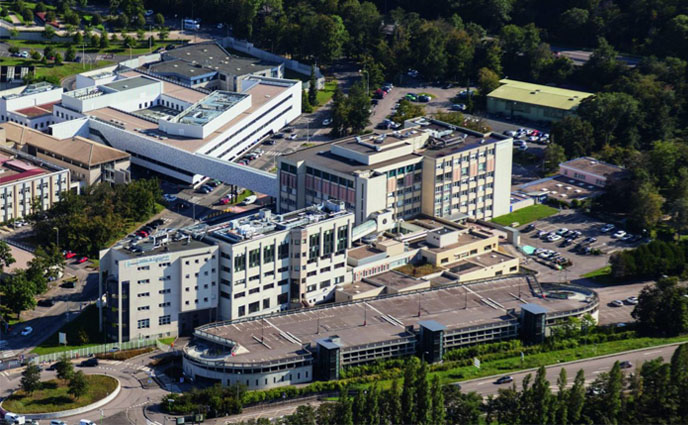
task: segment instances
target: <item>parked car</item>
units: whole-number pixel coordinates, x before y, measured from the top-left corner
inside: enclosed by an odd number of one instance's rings
[[[531,223],[532,224],[528,224],[523,230],[525,232],[530,232],[534,230],[535,229],[535,225]]]
[[[323,126],[328,126],[332,123],[332,119],[331,118],[327,118],[323,120],[322,123]]]
[[[596,242],[598,240],[594,237],[588,237],[583,240],[583,243],[587,244],[591,244]]]
[[[82,361],[79,365],[79,366],[84,367],[93,367],[98,366],[98,359],[94,357]]]
[[[467,106],[465,104],[461,103],[457,104],[452,104],[451,109],[451,110],[458,111],[465,111],[467,110]]]
[[[570,231],[566,228],[561,228],[556,231],[556,234],[562,236]]]
[[[635,236],[629,233],[628,233],[619,239],[622,241],[628,242],[631,241],[635,238]]]
[[[27,326],[21,331],[21,335],[23,336],[27,336],[31,334],[33,332],[33,328],[29,326]]]
[[[495,384],[502,384],[514,382],[512,377],[507,375],[499,378],[495,381]]]
[[[616,227],[612,224],[604,224],[600,229],[600,230],[602,233],[606,233],[614,229]]]
[[[622,307],[624,305],[623,301],[619,300],[614,300],[610,302],[610,306],[615,307]]]
[[[555,242],[562,239],[562,236],[555,233],[556,234],[550,234],[547,238],[548,241],[551,242]]]
[[[53,299],[49,298],[47,299],[42,299],[37,302],[37,305],[43,307],[52,307],[55,303],[55,301]]]
[[[65,259],[70,259],[76,256],[77,254],[71,251],[65,251],[63,254]]]
[[[276,139],[280,139],[284,138],[284,135],[279,133],[272,135],[272,138],[278,140]]]
[[[637,305],[638,303],[638,298],[635,296],[631,296],[625,299],[625,303],[631,305]]]
[[[542,238],[545,237],[549,235],[549,232],[543,230],[539,230],[536,235],[538,238]]]
[[[177,196],[173,194],[164,194],[163,197],[167,202],[174,202],[177,200]]]
[[[418,100],[417,96],[413,93],[408,93],[405,95],[405,99],[410,101],[415,102]]]
[[[426,103],[430,101],[431,99],[431,97],[427,95],[421,95],[417,97],[417,100],[420,102]]]
[[[614,238],[618,238],[616,239],[624,238],[622,237],[626,236],[626,232],[622,230],[620,230],[616,232],[611,236]]]
[[[292,141],[297,139],[298,137],[299,136],[295,133],[292,134],[287,137],[287,139]]]
[[[265,145],[275,145],[276,141],[272,139],[269,139],[264,142]]]
[[[82,264],[86,262],[87,260],[88,262],[88,257],[84,256],[80,257],[77,261],[76,260],[77,264]]]
[[[152,10],[146,10],[144,14],[147,17],[152,16],[154,13],[154,11]]]
[[[623,361],[619,363],[620,368],[625,369],[634,367],[633,366],[633,364],[629,361]]]
[[[386,96],[387,92],[381,88],[378,88],[374,93],[374,97],[377,99],[382,99]]]

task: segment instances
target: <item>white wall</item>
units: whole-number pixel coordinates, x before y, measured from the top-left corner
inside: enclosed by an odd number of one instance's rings
[[[506,214],[510,212],[511,177],[513,148],[512,145],[512,139],[507,139],[496,143],[495,150],[494,190],[493,195],[493,200],[492,217],[497,217]]]
[[[50,126],[52,135],[58,139],[65,139],[80,136],[88,138],[89,132],[89,120],[86,118],[79,118],[72,120],[59,122]]]

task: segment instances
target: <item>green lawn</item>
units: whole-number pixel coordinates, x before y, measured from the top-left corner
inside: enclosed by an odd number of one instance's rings
[[[437,272],[441,270],[440,268],[428,263],[419,265],[414,265],[409,263],[400,267],[395,269],[395,270],[408,275],[415,277],[420,277]]]
[[[430,372],[431,377],[438,374],[443,385],[444,384],[495,375],[512,373],[520,370],[554,365],[565,362],[612,354],[620,352],[651,347],[666,344],[688,341],[688,335],[671,338],[650,338],[644,337],[625,340],[608,342],[585,346],[530,355],[526,356],[522,363],[520,356],[489,362],[482,362],[480,370],[474,366],[457,367],[444,371]],[[391,387],[392,380],[377,381],[378,388],[386,389]],[[367,388],[373,384],[362,384],[353,386],[357,388]]]
[[[109,65],[113,62],[105,61],[99,61],[93,64],[89,63],[84,65],[77,63],[65,63],[59,66],[52,64],[45,66],[41,64],[37,64],[36,73],[36,77],[57,78],[55,79],[61,80],[66,77],[83,72],[86,70],[104,67]]]
[[[318,105],[314,107],[321,106],[328,102],[332,97],[336,91],[337,85],[336,81],[326,81],[324,89],[317,91],[317,99]]]
[[[614,284],[620,282],[614,278],[611,274],[611,265],[606,265],[606,266],[588,273],[581,275],[581,277],[586,278],[592,279],[599,283],[606,284]]]
[[[171,345],[176,339],[176,337],[171,337],[167,338],[162,338],[158,339],[159,342],[166,345]]]
[[[542,204],[537,204],[520,209],[511,213],[494,218],[492,221],[498,224],[506,226],[510,226],[512,223],[517,222],[519,226],[544,218],[548,217],[558,212],[558,209]]]
[[[238,194],[236,199],[234,203],[232,203],[232,205],[236,205],[242,202],[249,196],[253,195],[255,193],[250,190],[244,190],[239,194]]]
[[[56,332],[35,348],[31,352],[35,354],[41,355],[53,353],[88,347],[105,343],[103,335],[99,331],[98,309],[95,304],[91,304],[76,318],[63,326]],[[59,344],[58,335],[59,332],[66,332],[68,345],[64,346]],[[79,336],[82,330],[87,338],[87,344],[79,344]]]
[[[43,413],[54,412],[77,408],[88,405],[105,397],[116,389],[117,385],[117,381],[112,377],[101,375],[86,375],[88,386],[87,393],[76,400],[68,393],[68,383],[57,379],[46,381],[41,383],[41,388],[30,395],[25,394],[22,390],[16,392],[6,399],[3,403],[3,408],[12,412],[22,414]]]

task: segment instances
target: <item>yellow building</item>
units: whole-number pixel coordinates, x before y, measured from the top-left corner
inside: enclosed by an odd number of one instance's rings
[[[591,93],[571,90],[506,79],[501,79],[499,87],[487,95],[487,109],[489,113],[505,115],[511,118],[523,118],[533,121],[542,121],[551,122],[560,120],[566,116],[575,114],[582,100],[594,95]]]

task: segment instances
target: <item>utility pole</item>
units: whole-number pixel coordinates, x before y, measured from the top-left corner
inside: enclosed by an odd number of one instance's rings
[[[418,317],[422,316],[421,315],[421,293],[419,293],[418,296]]]
[[[367,324],[367,303],[364,303],[364,321],[363,326],[366,326]]]

